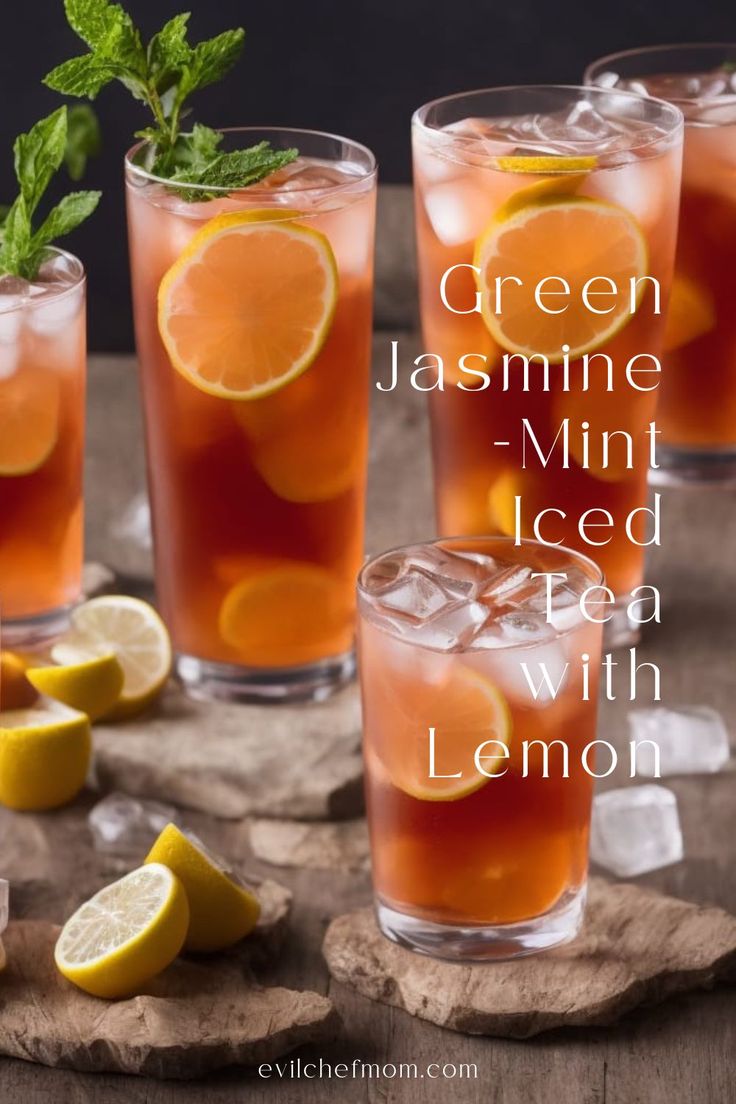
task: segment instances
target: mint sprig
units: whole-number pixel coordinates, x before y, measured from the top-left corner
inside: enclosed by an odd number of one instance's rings
[[[221,79],[235,65],[242,51],[245,32],[239,27],[192,46],[187,39],[189,12],[174,16],[145,45],[129,14],[119,4],[101,0],[64,0],[68,23],[89,48],[89,52],[60,64],[45,77],[45,84],[63,94],[93,98],[108,84],[117,79],[140,101],[147,105],[153,116],[153,124],[136,133],[148,143],[145,168],[172,183],[198,185],[197,189],[175,188],[186,200],[207,198],[206,187],[233,189],[257,182],[297,158],[297,150],[274,151],[267,142],[246,149],[225,153],[220,150],[221,134],[198,123],[188,132],[180,130],[186,102],[193,93]]]
[[[53,241],[71,232],[93,212],[99,201],[101,193],[97,191],[82,191],[69,194],[50,211],[37,229],[33,227],[34,216],[51,179],[63,163],[67,147],[68,128],[67,107],[62,106],[50,115],[36,123],[28,133],[19,135],[14,144],[14,164],[19,193],[2,222],[0,246],[0,273],[21,276],[31,281],[37,276],[46,248]]]
[[[67,116],[67,139],[64,160],[69,177],[76,182],[83,177],[88,159],[99,154],[101,147],[101,139],[99,122],[95,113],[89,105],[80,103],[68,107]]]

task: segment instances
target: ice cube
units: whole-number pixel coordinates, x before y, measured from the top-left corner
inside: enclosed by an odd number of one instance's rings
[[[446,607],[440,612],[423,623],[415,638],[420,645],[440,651],[449,651],[468,646],[476,633],[488,617],[488,608],[481,603],[472,601],[459,601]]]
[[[532,644],[540,643],[550,638],[552,634],[551,627],[546,624],[543,614],[532,610],[507,613],[497,619],[497,623],[506,636],[507,644],[527,643]]]
[[[429,576],[444,589],[447,595],[455,597],[475,597],[485,583],[494,562],[489,556],[479,560],[474,554],[446,548],[440,545],[428,545],[405,549],[406,564],[420,570]]]
[[[398,580],[381,591],[379,601],[382,608],[389,613],[399,614],[413,623],[423,622],[448,604],[448,596],[442,588],[433,578],[421,571],[411,569]]]
[[[618,84],[620,79],[619,74],[612,71],[606,71],[596,75],[595,82],[596,86],[608,89],[616,87]]]
[[[426,212],[435,233],[441,243],[447,246],[457,246],[475,241],[485,227],[492,213],[492,207],[489,196],[483,189],[465,179],[457,179],[451,182],[434,184],[426,192],[424,198]]]
[[[9,885],[8,881],[4,879],[0,879],[0,935],[4,931],[8,924],[9,912]]]
[[[492,599],[496,602],[505,602],[509,596],[528,581],[531,575],[531,567],[519,564],[511,564],[503,568],[495,574],[487,585],[483,587],[482,596],[487,599]]]
[[[562,694],[569,676],[569,664],[563,647],[555,641],[528,648],[508,648],[508,636],[497,620],[495,624],[506,638],[496,645],[490,637],[485,646],[501,649],[494,654],[492,676],[504,693],[522,706],[530,708],[544,708]],[[481,645],[489,626],[473,641],[476,648]]]
[[[7,307],[14,306],[21,304],[30,296],[30,282],[23,277],[7,274],[0,277],[0,309],[5,309],[7,296]]]
[[[142,550],[150,550],[152,546],[152,535],[150,506],[146,493],[138,493],[124,508],[120,516],[111,527],[111,533],[116,539],[128,542]]]
[[[728,761],[730,754],[728,733],[721,715],[715,710],[705,705],[672,709],[662,707],[632,710],[628,715],[631,739],[637,741],[652,741],[659,746],[660,773],[662,777],[681,774],[713,773],[719,771]],[[636,749],[636,773],[645,777],[656,777],[656,750],[651,744],[644,744]]]
[[[593,861],[620,877],[633,877],[680,861],[683,857],[683,843],[676,798],[670,790],[658,785],[646,784],[607,791],[597,796],[593,803],[590,843],[590,854]]]
[[[178,823],[178,813],[174,808],[156,802],[139,799],[115,792],[108,795],[92,808],[88,816],[88,821],[92,834],[95,848],[100,852],[121,857],[142,859],[164,827],[169,823]]]
[[[590,176],[588,190],[590,194],[608,201],[626,209],[644,226],[651,227],[667,207],[667,193],[670,188],[670,180],[653,158],[629,161],[617,167],[603,170]]]
[[[20,361],[20,345],[11,343],[4,343],[0,338],[0,381],[10,378],[17,371]]]
[[[57,337],[77,319],[81,306],[81,292],[54,285],[47,285],[45,293],[34,296],[27,312],[28,325],[33,332],[44,337]]]

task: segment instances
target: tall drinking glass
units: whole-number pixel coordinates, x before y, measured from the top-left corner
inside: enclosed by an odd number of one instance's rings
[[[589,559],[569,550],[501,537],[452,539],[389,551],[365,565],[359,579],[359,645],[367,800],[377,912],[381,928],[388,937],[424,953],[459,959],[511,957],[556,945],[575,936],[581,922],[585,899],[589,824],[592,798],[601,625],[585,618],[580,596],[590,617],[602,573]]]
[[[3,647],[27,650],[48,642],[66,629],[69,610],[80,597],[83,548],[83,471],[86,359],[85,301],[86,285],[84,269],[77,257],[51,247],[33,284],[17,276],[0,276],[0,612]]]
[[[452,96],[421,107],[412,120],[423,349],[442,359],[442,379],[435,378],[430,403],[437,517],[440,534],[497,532],[561,543],[591,554],[601,565],[617,602],[609,625],[611,644],[636,639],[636,628],[627,613],[631,592],[642,583],[646,522],[646,484],[659,377],[654,359],[660,352],[675,249],[682,142],[682,113],[667,103],[592,89],[544,86],[493,89]]]
[[[299,148],[299,160],[261,183],[239,190],[183,188],[154,177],[141,166],[146,147],[134,147],[126,159],[129,232],[137,346],[141,369],[158,600],[173,637],[178,675],[193,695],[249,700],[322,697],[353,673],[354,578],[362,560],[372,303],[372,271],[376,170],[372,153],[347,139],[309,131],[247,129],[226,134],[226,144],[243,147],[266,140],[275,148]]]
[[[685,113],[685,131],[681,209],[675,273],[665,335],[665,357],[657,422],[661,431],[660,469],[651,473],[655,482],[674,484],[693,482],[736,482],[736,318],[733,307],[734,269],[736,250],[736,43],[724,44],[695,44],[647,48],[611,55],[593,63],[584,75],[587,83],[625,89],[669,100]]]

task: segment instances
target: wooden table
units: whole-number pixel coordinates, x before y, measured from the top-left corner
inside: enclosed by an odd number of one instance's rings
[[[481,1100],[488,1104],[727,1104],[736,1100],[736,1002],[733,988],[688,996],[633,1014],[615,1029],[556,1032],[525,1043],[466,1037],[440,1029],[359,997],[330,980],[319,952],[323,931],[331,916],[370,899],[367,878],[327,872],[268,870],[296,893],[292,932],[283,958],[270,970],[269,979],[331,994],[343,1019],[343,1031],[332,1046],[301,1057],[341,1062],[415,1063],[420,1073],[431,1063],[475,1063],[478,1078],[432,1079],[384,1076],[376,1080],[262,1080],[252,1071],[232,1071],[200,1083],[158,1083],[129,1077],[80,1075],[13,1061],[0,1061],[0,1102],[6,1104],[143,1104],[264,1102],[393,1104],[426,1100],[462,1104]],[[661,664],[664,704],[711,704],[723,713],[732,732],[736,730],[736,497],[732,492],[700,490],[664,493],[663,546],[651,556],[650,576],[664,596],[663,624],[648,635],[639,655]],[[110,527],[144,478],[133,358],[91,358],[87,497],[89,557],[110,562],[140,584],[150,570],[146,554],[111,537]],[[375,394],[367,543],[369,551],[433,534],[427,432],[423,398],[405,386],[399,394]],[[686,848],[686,860],[640,881],[690,900],[719,905],[735,913],[736,772],[728,771],[714,777],[667,780],[679,798]],[[25,828],[42,834],[55,859],[60,897],[74,903],[81,880],[94,876],[100,861],[91,849],[84,819],[91,799],[58,814],[25,818]],[[603,704],[600,730],[613,743],[626,741],[627,700]],[[232,825],[192,814],[187,820],[213,844],[227,852]],[[390,338],[378,335],[375,356],[376,368],[385,375]],[[398,335],[409,358],[421,351],[415,337]],[[49,910],[63,911],[57,900]]]

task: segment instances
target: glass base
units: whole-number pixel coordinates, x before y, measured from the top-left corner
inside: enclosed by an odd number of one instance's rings
[[[480,926],[460,926],[440,924],[407,915],[388,906],[376,899],[377,920],[382,933],[393,941],[415,952],[444,960],[468,962],[501,961],[534,954],[571,941],[579,932],[583,918],[586,896],[586,886],[579,890],[566,893],[554,907],[541,916],[511,924]]]
[[[200,701],[222,701],[257,704],[324,701],[354,677],[356,670],[355,653],[351,652],[313,664],[296,667],[267,669],[215,663],[178,653],[175,660],[175,672],[189,697]]]
[[[0,645],[4,649],[19,651],[36,651],[46,648],[65,633],[68,628],[72,604],[33,617],[4,619],[0,608]]]
[[[731,488],[736,486],[736,447],[723,450],[704,450],[659,446],[657,451],[658,469],[650,469],[649,481],[652,486],[674,487],[712,485]]]
[[[605,623],[603,629],[603,651],[626,647],[630,647],[638,643],[641,637],[641,625],[632,619],[629,615],[628,609],[631,600],[629,595],[618,599],[613,607],[611,619]],[[642,609],[640,604],[637,609]]]

